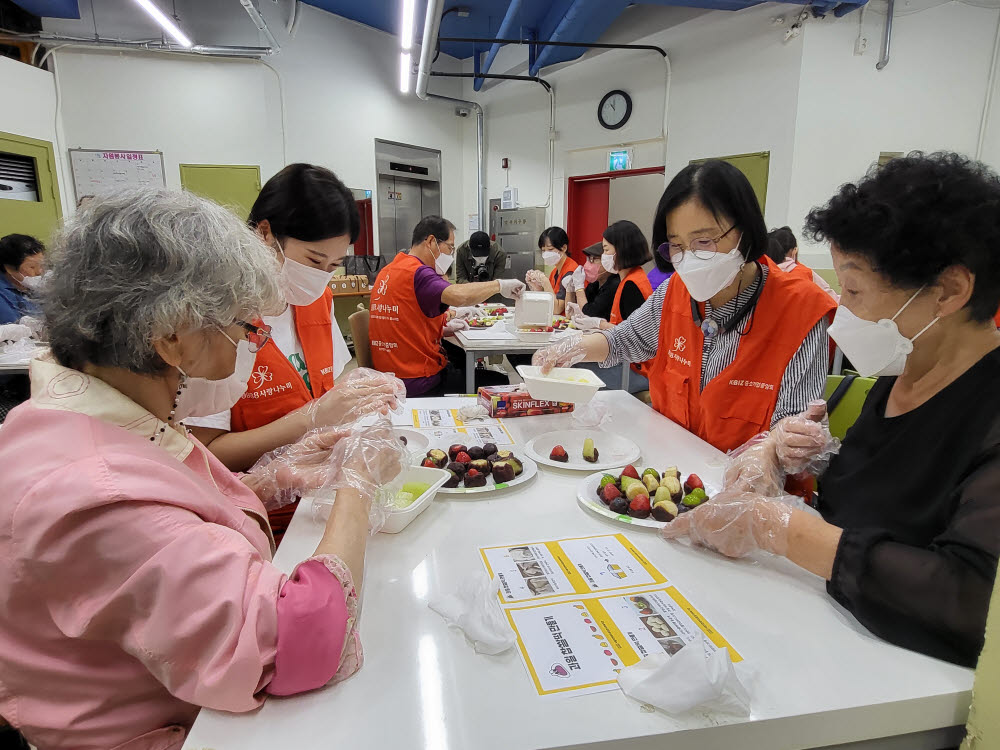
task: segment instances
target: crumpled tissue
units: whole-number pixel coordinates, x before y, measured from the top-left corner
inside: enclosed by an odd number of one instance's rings
[[[446,620],[449,624],[462,630],[477,653],[492,655],[503,653],[515,644],[514,634],[503,612],[498,600],[499,580],[490,580],[484,572],[463,581],[454,593],[443,595],[429,602],[428,606]]]
[[[701,706],[716,711],[745,716],[750,714],[750,695],[738,676],[727,648],[721,648],[710,654],[706,654],[703,640],[689,643],[672,657],[663,652],[646,657],[633,666],[623,669],[618,676],[618,685],[625,694],[642,703],[651,705],[671,714],[679,714]]]

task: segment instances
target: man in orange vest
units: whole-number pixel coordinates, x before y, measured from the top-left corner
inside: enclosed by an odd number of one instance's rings
[[[380,371],[393,373],[406,384],[408,396],[436,395],[445,392],[445,372],[449,363],[442,346],[442,337],[468,325],[460,318],[468,312],[461,308],[481,303],[498,293],[510,299],[518,299],[525,287],[521,280],[507,279],[453,285],[445,278],[455,257],[455,226],[443,217],[433,215],[422,218],[414,230],[409,252],[400,252],[377,276],[371,293],[369,334],[373,367]],[[458,309],[449,312],[450,305]]]

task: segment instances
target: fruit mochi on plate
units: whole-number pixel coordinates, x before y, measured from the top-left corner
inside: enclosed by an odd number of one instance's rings
[[[591,472],[602,469],[609,470],[639,461],[641,457],[641,450],[635,442],[621,435],[597,430],[562,430],[539,435],[528,442],[525,447],[525,455],[539,463],[556,468]]]
[[[495,444],[489,443],[479,446],[472,446],[456,443],[449,446],[448,451],[438,448],[430,449],[421,463],[422,466],[443,469],[449,472],[450,477],[442,486],[442,491],[452,490],[456,491],[498,488],[514,482],[525,473],[525,462],[518,458],[511,450],[498,448]]]
[[[593,474],[584,481],[585,489],[581,488],[580,501],[599,512],[602,506],[611,512],[604,515],[625,516],[645,526],[657,526],[673,521],[678,515],[690,511],[709,499],[704,483],[697,474],[690,474],[685,478],[677,468],[672,466],[660,471],[653,468],[639,469],[632,465],[628,465],[618,472]]]

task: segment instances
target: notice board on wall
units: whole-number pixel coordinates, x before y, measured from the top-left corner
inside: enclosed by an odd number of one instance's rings
[[[162,151],[132,151],[85,149],[69,149],[75,192],[77,200],[85,196],[102,194],[118,189],[132,187],[165,187]]]

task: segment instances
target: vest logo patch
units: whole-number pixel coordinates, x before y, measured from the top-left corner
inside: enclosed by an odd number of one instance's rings
[[[387,287],[389,279],[389,273],[387,272],[381,282],[380,282],[376,291],[379,296],[387,294]]]
[[[775,391],[775,385],[771,383],[739,379],[731,379],[728,385],[739,387],[753,388],[761,390],[771,391]]]
[[[256,388],[260,388],[264,383],[273,381],[273,375],[269,370],[268,366],[262,364],[257,370],[253,372],[252,377]]]
[[[381,349],[385,351],[390,351],[398,348],[398,343],[394,342],[386,342],[378,340],[372,340],[370,345],[375,348]]]
[[[673,350],[682,352],[686,350],[686,338],[683,336],[679,336],[675,338]]]

